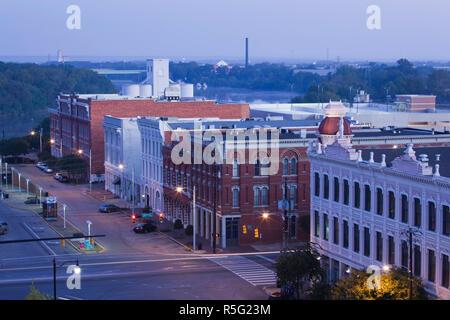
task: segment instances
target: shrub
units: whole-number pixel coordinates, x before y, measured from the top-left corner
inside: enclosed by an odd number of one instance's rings
[[[185,230],[185,234],[189,236],[192,236],[193,234],[193,227],[192,225],[188,225]]]
[[[183,224],[181,220],[179,219],[177,219],[174,224],[174,229],[181,229],[183,228]]]

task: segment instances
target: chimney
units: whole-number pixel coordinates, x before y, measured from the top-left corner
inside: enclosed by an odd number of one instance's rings
[[[439,164],[436,164],[435,167],[435,171],[433,175],[435,177],[440,176],[439,169],[440,165],[439,167]]]
[[[386,155],[384,154],[382,154],[381,166],[384,167],[386,167]]]
[[[363,161],[362,156],[362,150],[358,150],[358,157],[357,162],[362,162]]]

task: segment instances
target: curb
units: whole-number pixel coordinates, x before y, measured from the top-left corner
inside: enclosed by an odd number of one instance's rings
[[[158,232],[162,235],[163,235],[172,241],[183,247],[187,251],[189,251],[193,253],[194,252],[193,249],[183,244],[172,237],[158,230]]]

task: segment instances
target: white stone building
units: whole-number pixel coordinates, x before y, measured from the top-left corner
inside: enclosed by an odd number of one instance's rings
[[[141,138],[140,140],[142,153],[139,158],[142,169],[140,179],[143,192],[141,202],[144,207],[151,207],[155,213],[162,210],[163,192],[163,158],[162,154],[163,134],[160,128],[163,122],[159,118],[147,117],[145,118],[139,118],[137,122]]]
[[[421,277],[427,290],[434,295],[444,299],[450,299],[449,277],[450,233],[450,147],[425,147],[413,149],[412,143],[407,148],[354,150],[350,139],[343,134],[343,121],[341,120],[336,142],[325,147],[318,143],[307,152],[311,163],[311,242],[315,243],[322,256],[322,264],[328,272],[329,280],[334,281],[354,269],[365,270],[369,265],[386,266],[399,266],[409,270],[409,241],[405,231],[414,230],[418,232],[414,237],[412,270],[415,276]]]
[[[105,115],[103,124],[105,139],[105,189],[122,198],[128,201],[134,201],[137,206],[141,201],[141,143],[140,133],[137,123],[137,118],[117,118]],[[133,191],[133,183],[134,185],[134,194]]]

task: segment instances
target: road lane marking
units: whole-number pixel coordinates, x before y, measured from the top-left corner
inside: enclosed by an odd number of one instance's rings
[[[23,223],[23,225],[31,234],[35,239],[40,239],[40,237],[25,223]],[[39,241],[40,244],[49,251],[51,255],[56,256],[56,253],[44,242],[46,241]]]

